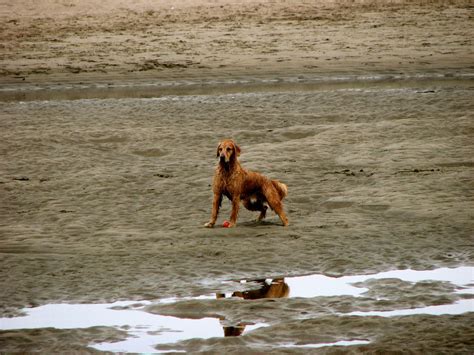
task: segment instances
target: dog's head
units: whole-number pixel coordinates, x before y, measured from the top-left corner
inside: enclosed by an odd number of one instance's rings
[[[239,157],[241,152],[240,148],[234,141],[230,139],[226,139],[219,143],[218,147],[217,148],[217,158],[219,158],[220,163],[229,163],[237,159],[238,155]]]

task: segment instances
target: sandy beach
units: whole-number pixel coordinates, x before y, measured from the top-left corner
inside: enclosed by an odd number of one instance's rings
[[[362,1],[233,1],[229,0],[133,1],[20,0],[0,3],[0,352],[180,351],[214,353],[474,353],[473,267],[474,69],[474,8],[469,1],[402,2]],[[241,165],[285,182],[290,192],[284,203],[291,225],[285,228],[272,212],[264,222],[255,222],[256,215],[242,208],[236,229],[220,227],[230,213],[230,203],[225,200],[215,229],[203,228],[211,212],[215,150],[220,139],[233,137],[242,148]],[[78,306],[41,319],[34,327],[19,316],[62,306]],[[79,317],[69,324],[49,322],[56,318],[72,318],[75,311]],[[181,332],[166,322],[188,322]],[[81,323],[81,314],[90,314],[91,322]],[[125,320],[112,318],[123,313]]]

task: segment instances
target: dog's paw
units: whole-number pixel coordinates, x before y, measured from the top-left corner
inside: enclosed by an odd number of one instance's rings
[[[208,222],[204,224],[204,227],[208,228],[212,228],[214,227],[214,223],[210,222]]]
[[[223,228],[232,228],[236,226],[236,223],[233,223],[226,220],[222,225]]]

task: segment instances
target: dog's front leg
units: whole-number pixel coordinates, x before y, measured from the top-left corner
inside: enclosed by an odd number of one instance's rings
[[[230,218],[230,222],[229,227],[234,227],[236,224],[237,219],[240,206],[240,196],[232,196],[232,209]]]
[[[213,203],[210,221],[203,226],[210,228],[212,228],[214,226],[217,219],[218,214],[220,206],[222,199],[222,194],[220,193],[214,193]]]

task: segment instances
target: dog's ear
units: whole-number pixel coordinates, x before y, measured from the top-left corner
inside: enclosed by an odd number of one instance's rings
[[[219,150],[219,149],[221,145],[221,143],[219,143],[216,150],[216,156],[218,159],[220,155]]]
[[[234,146],[235,150],[237,156],[240,156],[241,150],[239,146],[234,142]]]

